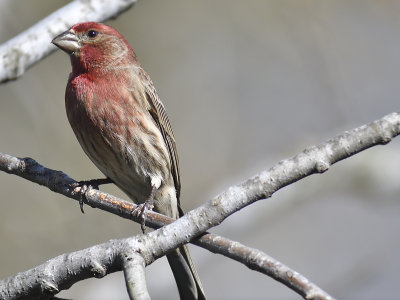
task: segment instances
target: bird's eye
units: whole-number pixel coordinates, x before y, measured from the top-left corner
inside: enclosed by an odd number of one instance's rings
[[[90,30],[87,32],[87,36],[90,38],[95,38],[98,34],[98,32],[94,30]]]

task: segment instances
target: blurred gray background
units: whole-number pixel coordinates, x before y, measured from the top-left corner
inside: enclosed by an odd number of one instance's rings
[[[182,1],[143,0],[117,19],[107,23],[117,28],[133,46],[144,68],[150,75],[168,111],[176,136],[181,163],[183,188],[182,206],[187,211],[210,199],[231,185],[240,182],[311,145],[320,143],[335,135],[399,110],[400,78],[400,1],[339,0],[325,1]],[[325,174],[312,176],[278,192],[270,199],[258,202],[234,215],[212,231],[262,250],[300,272],[339,299],[398,299],[398,284],[400,265],[400,207],[399,203],[400,143],[398,139],[385,146],[376,147],[335,165]],[[131,236],[139,232],[139,225],[86,206],[86,214],[80,214],[78,203],[20,178],[0,172],[0,279],[34,267],[53,257],[113,239]],[[0,85],[0,151],[22,157],[32,157],[47,167],[63,171],[78,180],[102,177],[100,173],[83,153],[70,128],[64,111],[64,92],[70,65],[68,57],[59,50],[32,68],[19,80]],[[192,253],[209,299],[299,299],[297,295],[273,280],[225,258],[193,246]],[[0,43],[6,41],[68,2],[45,0],[28,1],[0,0]],[[59,295],[76,299],[128,299],[121,272],[99,279],[80,282]],[[166,259],[161,259],[147,269],[148,286],[153,299],[174,299],[178,295]],[[125,198],[115,187],[107,186],[104,190]]]

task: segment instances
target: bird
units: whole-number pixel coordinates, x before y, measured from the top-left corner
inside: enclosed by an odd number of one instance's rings
[[[98,22],[84,22],[76,24],[53,39],[52,43],[69,55],[72,67],[65,93],[65,106],[68,120],[77,139],[86,154],[102,173],[128,195],[133,202],[142,206],[143,210],[153,208],[157,212],[176,219],[183,215],[180,203],[181,184],[179,162],[174,134],[164,105],[161,101],[151,80],[138,61],[134,50],[123,36],[113,27]],[[183,245],[166,255],[175,279],[181,299],[205,299],[204,291],[197,272],[192,261],[187,245]]]

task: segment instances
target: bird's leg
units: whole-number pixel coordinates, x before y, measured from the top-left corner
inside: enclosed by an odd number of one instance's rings
[[[144,203],[137,205],[137,206],[132,212],[132,214],[135,214],[140,218],[141,222],[141,228],[143,233],[145,233],[145,227],[146,213],[148,210],[152,210],[154,206],[154,197],[157,190],[157,187],[153,185],[152,188],[151,192],[149,196]]]
[[[84,213],[83,205],[84,203],[84,198],[87,191],[93,188],[94,189],[99,189],[99,186],[104,184],[113,183],[113,181],[109,178],[104,178],[100,179],[96,179],[81,181],[77,182],[73,187],[75,188],[73,189],[80,188],[80,192],[79,190],[80,196],[79,202],[80,208],[82,213]]]

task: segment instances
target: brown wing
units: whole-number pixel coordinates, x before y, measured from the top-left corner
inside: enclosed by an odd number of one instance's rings
[[[179,209],[181,212],[180,205],[180,188],[181,190],[179,161],[177,151],[174,135],[164,106],[159,97],[149,76],[142,70],[141,75],[144,77],[142,81],[144,85],[146,96],[148,103],[149,111],[160,130],[164,138],[165,143],[168,149],[171,162],[171,171],[173,178],[175,186],[177,197]]]

